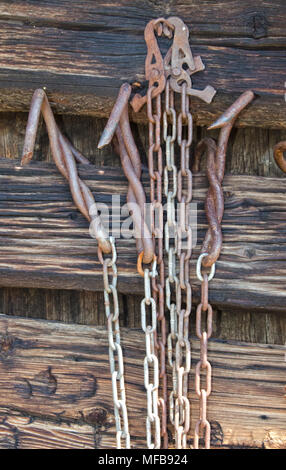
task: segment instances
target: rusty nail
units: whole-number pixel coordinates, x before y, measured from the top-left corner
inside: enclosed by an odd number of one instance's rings
[[[233,122],[241,111],[252,101],[255,95],[250,89],[241,95],[215,122],[208,127],[208,131],[209,130],[225,127],[228,124],[233,124]]]
[[[128,102],[132,89],[131,85],[127,83],[123,83],[120,88],[118,96],[109,118],[107,123],[100,138],[98,145],[98,149],[100,149],[111,142],[123,111]]]

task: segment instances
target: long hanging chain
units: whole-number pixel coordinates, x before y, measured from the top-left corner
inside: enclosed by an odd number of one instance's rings
[[[165,365],[166,327],[164,304],[164,271],[163,248],[163,221],[162,198],[162,179],[163,169],[161,139],[161,96],[160,94],[152,101],[152,94],[154,88],[150,87],[147,93],[147,109],[149,132],[148,162],[150,181],[150,188],[151,230],[154,248],[154,252],[159,273],[152,276],[152,294],[156,309],[156,314],[157,322],[160,326],[160,334],[157,325],[154,331],[154,347],[158,356],[158,370],[156,379],[154,369],[154,381],[157,385],[157,395],[158,397],[159,378],[161,379],[163,396],[158,401],[156,406],[161,408],[161,420],[154,415],[152,418],[155,425],[155,431],[154,444],[151,444],[150,433],[151,428],[149,424],[150,419],[148,411],[147,424],[147,444],[149,448],[161,448],[161,442],[160,434],[162,435],[164,448],[168,446],[166,405],[167,391],[167,381]],[[147,389],[147,408],[149,409],[150,396]],[[157,435],[156,427],[157,421],[160,431]],[[144,272],[144,284],[146,284],[146,269]]]
[[[189,98],[186,92],[186,83],[182,83],[181,100],[181,110],[178,116],[177,129],[177,138],[180,149],[180,170],[178,171],[177,194],[177,199],[179,207],[179,224],[177,232],[177,256],[179,268],[179,276],[176,297],[176,302],[178,325],[176,348],[177,393],[175,405],[175,418],[176,440],[177,448],[187,448],[187,436],[190,426],[190,403],[188,399],[188,382],[191,365],[191,350],[189,338],[189,317],[191,312],[192,302],[192,293],[189,278],[189,269],[192,247],[192,233],[189,220],[189,207],[192,197],[192,176],[189,166],[189,149],[192,142],[192,117],[189,111]],[[186,181],[186,190],[183,190],[183,180]],[[182,244],[186,244],[185,249]]]
[[[168,335],[168,363],[172,370],[172,375],[173,389],[170,394],[169,399],[169,413],[171,424],[175,427],[175,402],[177,399],[177,380],[176,357],[176,343],[178,331],[178,324],[176,304],[174,300],[178,291],[179,282],[176,273],[177,234],[176,205],[175,205],[177,194],[177,168],[175,164],[174,150],[177,128],[176,112],[174,106],[174,93],[170,86],[170,81],[167,79],[165,94],[165,108],[163,116],[163,134],[165,143],[166,165],[164,169],[164,191],[167,201],[167,220],[165,224],[165,249],[168,259],[168,272],[166,280],[166,305],[169,311],[170,317],[170,332]],[[172,133],[168,134],[169,126]],[[178,431],[178,426],[176,432]]]
[[[117,448],[121,448],[124,439],[125,448],[130,449],[130,439],[126,401],[123,356],[120,340],[119,309],[117,286],[117,268],[116,264],[117,256],[114,238],[109,238],[99,216],[94,198],[86,183],[79,178],[76,166],[76,161],[85,164],[89,164],[88,160],[76,150],[58,129],[47,98],[44,91],[40,89],[34,92],[29,114],[22,159],[21,163],[26,164],[30,161],[33,155],[37,129],[41,111],[45,120],[49,135],[52,154],[58,169],[69,182],[74,202],[78,208],[90,223],[90,234],[98,240],[98,256],[103,268],[104,301],[107,323],[109,347],[109,358],[112,383],[112,393],[113,397]],[[104,259],[104,253],[109,256]]]
[[[200,341],[200,359],[195,368],[195,391],[199,399],[199,403],[200,416],[196,423],[194,433],[194,448],[199,449],[199,441],[200,429],[204,429],[204,436],[205,448],[209,450],[210,446],[211,427],[207,417],[207,399],[211,392],[211,384],[212,380],[211,375],[211,365],[208,359],[207,353],[208,347],[208,340],[211,336],[212,332],[212,326],[213,312],[212,307],[209,303],[208,298],[208,284],[214,276],[215,270],[215,264],[213,264],[209,275],[201,273],[201,265],[202,259],[206,257],[208,253],[202,253],[199,257],[197,263],[197,276],[201,283],[201,300],[196,309],[196,334]],[[207,312],[206,331],[202,331],[202,312]],[[201,373],[202,369],[206,371],[205,381],[206,385],[205,388],[201,387]]]
[[[189,318],[191,311],[191,287],[189,281],[189,266],[192,243],[192,235],[188,220],[189,216],[189,205],[192,195],[192,177],[189,167],[189,150],[192,140],[192,120],[189,110],[189,102],[186,92],[186,85],[182,84],[181,109],[177,121],[174,106],[174,92],[170,88],[170,83],[167,79],[165,96],[164,129],[164,138],[166,146],[166,161],[164,184],[167,201],[167,220],[165,228],[166,251],[168,255],[168,275],[166,283],[166,302],[170,312],[170,333],[168,337],[168,361],[172,369],[173,381],[173,390],[170,395],[170,418],[175,430],[175,436],[176,448],[187,448],[187,436],[190,426],[190,403],[188,397],[188,381],[191,364],[191,351],[189,337]],[[174,156],[174,145],[176,137],[176,129],[178,144],[180,148],[180,168],[177,172]],[[176,222],[176,209],[175,205],[176,195],[179,205],[179,220]],[[183,178],[187,178],[187,195],[183,191]],[[167,134],[168,124],[167,119],[169,115],[172,134]],[[179,277],[176,276],[176,258],[178,259],[179,271]],[[183,124],[187,124],[187,135],[183,135]],[[187,240],[186,252],[183,248],[183,240],[186,236]],[[171,302],[172,293],[171,286],[176,302],[175,304]],[[171,192],[169,173],[172,177],[173,184]],[[170,247],[170,239],[172,235],[175,244]],[[185,300],[185,308],[181,307]],[[185,299],[182,298],[185,293]]]
[[[206,449],[210,449],[211,433],[211,425],[207,418],[207,400],[211,393],[212,383],[212,371],[210,362],[208,360],[208,340],[211,336],[212,332],[212,326],[213,310],[209,300],[209,291],[208,287],[209,283],[213,278],[215,273],[215,263],[220,255],[222,244],[222,236],[221,225],[224,209],[224,200],[222,188],[222,183],[224,175],[227,145],[231,130],[236,119],[240,111],[246,107],[254,98],[253,92],[249,90],[243,93],[220,117],[210,128],[221,128],[217,145],[212,138],[205,138],[197,145],[193,170],[198,172],[200,158],[205,151],[207,151],[207,175],[210,187],[207,193],[205,205],[207,219],[209,227],[204,240],[201,254],[198,258],[196,272],[198,278],[201,283],[201,299],[196,310],[196,334],[200,341],[200,359],[197,364],[195,370],[195,389],[196,393],[199,398],[199,418],[196,423],[194,433],[194,448],[199,448],[200,432],[202,429],[204,433],[204,445]],[[206,314],[206,328],[202,328],[202,314]],[[205,370],[205,386],[201,386],[201,375]],[[209,269],[209,274],[202,273],[202,266]]]
[[[279,168],[285,173],[286,173],[286,161],[284,157],[284,155],[286,151],[286,141],[281,141],[274,146],[273,151],[274,158]]]
[[[147,398],[146,436],[148,449],[158,449],[161,445],[161,433],[159,413],[158,408],[159,402],[158,398],[159,380],[159,365],[155,347],[155,339],[157,324],[157,314],[156,303],[151,294],[151,278],[153,279],[157,276],[156,269],[156,262],[154,262],[151,271],[148,269],[144,269],[144,297],[141,302],[141,323],[145,336],[146,354],[144,360],[144,385],[146,390]],[[147,317],[146,306],[151,308],[151,324],[147,324]]]
[[[116,266],[117,255],[114,238],[110,236],[110,242],[112,249],[112,257],[104,258],[100,247],[98,250],[98,256],[102,266],[103,272],[104,294],[104,303],[107,322],[109,350],[109,356],[110,370],[112,382],[112,394],[113,398],[117,448],[122,449],[122,440],[124,440],[126,449],[130,449],[130,439],[126,401],[124,370],[123,355],[120,338],[119,309],[119,305],[117,287],[117,264]]]

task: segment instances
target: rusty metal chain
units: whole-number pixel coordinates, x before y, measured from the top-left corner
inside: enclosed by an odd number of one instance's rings
[[[195,391],[199,399],[200,404],[199,405],[200,414],[195,426],[194,435],[194,448],[199,449],[199,443],[200,429],[204,430],[204,440],[205,448],[209,450],[210,446],[211,427],[207,417],[207,399],[211,392],[211,365],[207,358],[208,340],[212,333],[212,327],[213,311],[208,299],[208,284],[214,276],[215,270],[215,264],[212,265],[210,275],[200,273],[202,261],[208,254],[203,252],[199,257],[197,263],[197,276],[201,283],[201,300],[196,309],[196,334],[200,341],[200,359],[195,368]],[[202,328],[202,315],[205,311],[207,315],[207,325],[206,329]],[[205,387],[201,387],[201,375],[202,371],[205,371]]]
[[[208,283],[213,279],[215,272],[215,263],[219,257],[222,246],[222,236],[221,225],[224,209],[224,201],[222,187],[222,183],[224,175],[227,145],[232,127],[240,111],[252,101],[254,95],[252,91],[247,91],[240,96],[220,117],[209,129],[221,128],[218,141],[218,145],[212,138],[205,138],[197,145],[194,162],[193,171],[198,171],[202,154],[206,151],[207,155],[207,175],[210,186],[206,197],[205,208],[209,227],[205,237],[200,255],[197,262],[196,274],[201,284],[201,300],[196,309],[196,334],[200,341],[200,359],[197,364],[195,370],[195,389],[196,393],[199,398],[199,418],[196,423],[194,433],[194,448],[199,448],[200,438],[200,432],[203,431],[204,435],[203,439],[205,448],[210,449],[211,433],[211,425],[207,418],[207,402],[211,393],[212,381],[212,368],[207,356],[208,346],[208,340],[212,333],[212,325],[213,311],[208,299]],[[206,328],[202,328],[202,314],[206,314]],[[210,268],[209,274],[202,273],[202,266]],[[205,371],[205,386],[202,386],[201,374]]]
[[[176,274],[177,231],[176,208],[175,204],[177,195],[177,168],[175,164],[174,147],[177,130],[177,125],[176,112],[174,106],[174,93],[170,86],[169,78],[166,83],[165,98],[165,108],[163,116],[163,135],[165,143],[165,148],[166,164],[164,170],[164,193],[167,200],[167,220],[165,224],[165,249],[168,259],[168,270],[166,280],[166,305],[169,311],[170,317],[170,332],[168,335],[168,363],[172,371],[172,379],[173,389],[169,397],[169,415],[172,425],[175,426],[175,402],[177,399],[177,381],[176,358],[176,344],[178,332],[178,324],[176,304],[175,300],[179,284],[178,278]],[[171,132],[167,132],[170,128]]]
[[[107,320],[109,351],[109,356],[110,370],[112,382],[112,394],[113,398],[117,448],[122,449],[122,440],[124,440],[124,448],[130,449],[130,439],[126,401],[124,370],[123,355],[120,338],[119,309],[119,305],[117,287],[117,264],[116,266],[117,255],[114,238],[110,236],[110,242],[112,249],[112,257],[104,258],[102,250],[98,247],[98,256],[102,266],[103,271],[104,299],[105,312]]]
[[[189,269],[192,250],[192,231],[189,219],[189,205],[192,199],[192,174],[189,168],[189,152],[192,141],[192,135],[193,129],[191,113],[189,111],[189,97],[187,94],[187,83],[183,82],[181,86],[181,109],[178,115],[177,128],[177,139],[180,150],[180,167],[177,178],[177,199],[179,207],[179,223],[177,231],[177,258],[179,269],[179,276],[176,297],[176,303],[178,322],[178,328],[176,350],[177,390],[177,398],[175,404],[175,427],[177,431],[177,448],[187,448],[187,436],[190,426],[190,403],[188,397],[188,383],[191,364],[191,348],[189,338],[189,321],[192,305],[192,295],[191,286],[189,280]]]
[[[189,165],[193,125],[189,105],[189,95],[195,95],[209,104],[216,91],[208,85],[204,90],[193,90],[190,75],[204,69],[201,57],[192,55],[188,41],[189,31],[183,21],[175,17],[150,20],[144,32],[148,51],[145,65],[146,79],[150,82],[146,96],[136,94],[130,102],[136,112],[146,103],[149,128],[148,162],[150,181],[150,232],[145,220],[145,195],[141,180],[141,163],[139,153],[132,135],[128,115],[128,102],[131,96],[131,85],[123,84],[107,125],[98,146],[107,145],[116,133],[115,145],[120,156],[123,168],[129,183],[127,202],[133,216],[138,254],[137,270],[144,277],[144,297],[141,303],[141,324],[145,334],[146,352],[144,360],[144,382],[147,398],[146,436],[148,449],[168,448],[167,419],[167,404],[166,345],[168,349],[168,361],[173,373],[173,387],[169,402],[170,419],[175,429],[176,448],[186,448],[190,424],[190,403],[188,397],[188,386],[191,363],[191,350],[189,336],[189,321],[192,305],[192,292],[189,280],[189,269],[192,250],[192,231],[189,218],[189,208],[192,197],[192,175]],[[131,448],[126,401],[123,358],[120,335],[117,283],[116,249],[114,239],[108,236],[102,224],[93,195],[85,183],[78,176],[76,162],[88,164],[88,160],[76,150],[58,129],[44,90],[36,90],[32,100],[28,121],[21,164],[27,164],[32,158],[41,111],[46,123],[53,157],[59,170],[69,183],[74,202],[90,223],[90,233],[98,240],[98,254],[103,270],[104,297],[108,331],[110,368],[111,372],[117,447]],[[211,367],[207,354],[208,341],[212,332],[212,308],[208,300],[208,283],[214,276],[215,262],[219,257],[222,245],[221,223],[224,207],[222,187],[227,144],[232,127],[238,114],[255,96],[250,90],[240,96],[210,128],[221,128],[218,145],[211,139],[205,139],[199,143],[195,154],[194,171],[198,171],[200,156],[207,150],[207,174],[210,186],[206,199],[206,213],[209,225],[197,265],[197,275],[201,283],[201,301],[196,310],[196,332],[201,344],[200,359],[195,370],[195,389],[200,401],[200,415],[194,430],[194,447],[199,448],[200,433],[203,429],[205,447],[209,449],[211,428],[207,416],[207,401],[211,391]],[[173,39],[172,45],[163,59],[154,33]],[[283,154],[286,145],[282,141],[274,150],[275,159],[282,170],[286,169]],[[167,202],[167,220],[164,227],[162,200],[162,178]],[[163,233],[165,233],[165,248],[168,258],[168,271],[166,282],[163,252]],[[165,311],[165,302],[170,314],[170,332],[167,339]],[[175,141],[180,148],[180,166],[178,171],[175,161]],[[180,93],[181,106],[177,116],[174,101],[174,93]],[[166,164],[163,163],[163,152],[161,140],[161,120],[163,124]],[[206,314],[207,328],[202,328],[202,314]],[[161,97],[165,89],[165,106],[163,115]],[[201,272],[203,267],[211,268],[209,275]],[[206,385],[202,386],[201,375],[204,370]],[[175,206],[176,198],[179,206],[178,215]],[[143,269],[142,263],[151,265]]]
[[[187,448],[187,436],[190,426],[190,403],[188,397],[188,382],[191,364],[191,350],[189,338],[189,317],[191,312],[192,296],[189,280],[189,267],[192,244],[192,234],[189,222],[189,206],[192,196],[192,175],[189,169],[189,149],[192,142],[192,119],[189,109],[189,101],[186,91],[186,83],[183,83],[181,90],[181,108],[177,120],[174,105],[174,92],[170,86],[170,81],[168,78],[166,88],[166,107],[164,117],[164,138],[166,145],[165,192],[167,199],[167,220],[165,227],[166,250],[168,254],[168,275],[166,283],[166,302],[170,312],[170,324],[171,330],[168,336],[168,356],[169,364],[172,368],[173,380],[173,389],[170,396],[170,419],[175,431],[176,448]],[[174,144],[176,136],[180,150],[180,168],[178,172],[174,160]],[[175,217],[176,213],[175,202],[176,195],[179,205],[179,221]],[[172,130],[171,135],[167,134],[168,123],[167,118],[168,114],[171,119],[170,126]],[[169,191],[169,173],[172,174],[173,182],[172,191]],[[176,304],[171,302],[171,285],[175,294]],[[174,244],[170,247],[170,228],[174,237]],[[179,265],[179,277],[176,276],[176,257]],[[187,189],[183,190],[183,178],[187,178]],[[183,246],[183,240],[187,237],[186,250]]]
[[[156,89],[155,85],[148,88],[147,97],[147,109],[149,132],[148,163],[150,182],[150,222],[155,256],[157,261],[158,275],[152,278],[152,294],[156,304],[157,312],[158,327],[155,334],[155,344],[156,350],[159,360],[159,374],[162,391],[162,396],[159,400],[159,404],[161,415],[161,429],[162,443],[164,448],[168,448],[167,419],[167,380],[165,359],[166,341],[166,326],[164,297],[165,277],[163,253],[163,233],[164,229],[163,222],[162,191],[163,161],[163,155],[161,143],[161,94],[152,99],[152,94]]]
[[[147,445],[148,449],[159,449],[161,446],[161,426],[158,408],[160,403],[158,398],[159,380],[159,364],[156,352],[156,345],[157,313],[156,303],[151,293],[151,279],[153,280],[157,276],[156,265],[156,260],[153,261],[151,271],[148,269],[144,269],[144,297],[141,302],[141,323],[145,336],[146,354],[144,360],[144,381],[147,397],[147,408],[146,429]],[[146,307],[151,308],[151,317],[150,324],[148,324],[147,317]]]
[[[190,403],[188,397],[188,382],[191,364],[191,351],[189,337],[189,319],[192,303],[192,294],[189,278],[189,268],[192,246],[192,232],[189,221],[189,205],[192,198],[192,174],[189,167],[189,151],[192,141],[192,117],[189,110],[189,95],[195,94],[209,103],[216,92],[211,86],[202,91],[193,90],[190,75],[204,68],[200,57],[193,58],[188,41],[188,27],[179,19],[173,16],[167,20],[160,19],[150,22],[145,31],[148,53],[146,61],[146,78],[150,81],[147,93],[147,110],[149,125],[149,146],[148,157],[151,193],[150,197],[153,210],[155,206],[162,202],[161,184],[162,180],[162,148],[160,143],[161,93],[165,86],[165,107],[163,115],[163,135],[165,143],[166,163],[164,170],[164,192],[167,199],[167,221],[165,225],[165,247],[168,257],[168,273],[166,281],[166,305],[170,313],[170,324],[171,330],[168,336],[168,360],[173,372],[173,390],[170,396],[170,419],[175,429],[176,448],[187,448],[187,436],[190,426]],[[162,60],[154,35],[155,28],[158,35],[164,34],[168,37],[173,36],[173,42],[163,62],[164,73],[166,82],[163,84]],[[174,91],[181,93],[181,109],[177,119],[174,104]],[[174,156],[174,145],[176,138],[180,149],[180,168],[177,172]],[[133,99],[133,107],[137,111],[144,102],[144,98],[137,95]],[[163,272],[163,244],[158,241],[158,264],[162,264]],[[164,291],[164,272],[161,273],[159,294]],[[180,206],[179,215],[179,223],[176,219],[176,210],[175,203],[176,197]],[[162,231],[163,215],[159,219],[159,231]],[[164,305],[159,296],[159,307],[164,312]],[[176,258],[179,266],[179,276],[176,275]],[[152,109],[152,96],[155,103],[155,114]],[[154,170],[154,152],[158,162]],[[166,332],[161,342],[166,344]],[[176,303],[172,302],[172,293]],[[186,247],[183,241],[186,237]],[[188,64],[188,73],[185,69]],[[153,223],[154,215],[151,219]]]

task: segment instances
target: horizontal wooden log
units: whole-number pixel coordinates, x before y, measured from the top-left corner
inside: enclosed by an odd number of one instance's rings
[[[238,124],[245,126],[286,127],[284,94],[285,70],[286,61],[284,52],[286,44],[285,25],[286,4],[283,0],[268,2],[240,0],[202,2],[198,0],[171,1],[123,0],[112,2],[87,0],[83,5],[73,0],[29,1],[3,1],[0,5],[0,110],[27,111],[33,90],[37,87],[45,87],[56,111],[60,113],[89,114],[100,116],[108,116],[120,85],[123,81],[136,82],[144,81],[144,63],[146,52],[144,29],[147,22],[152,18],[177,15],[186,22],[191,31],[190,40],[194,54],[200,54],[206,66],[206,72],[194,75],[194,87],[203,88],[207,83],[219,90],[212,104],[206,105],[196,99],[192,99],[192,107],[196,121],[202,125],[209,124],[243,91],[250,88],[257,94],[257,100],[242,113]],[[138,120],[146,119],[145,113],[132,117]]]
[[[115,446],[113,409],[109,371],[106,328],[100,328],[24,319],[0,315],[0,416],[2,420],[0,427],[0,448],[10,447],[27,448],[77,448],[86,447],[109,448]],[[279,346],[220,341],[209,341],[209,359],[212,364],[212,376],[213,390],[208,402],[208,415],[212,429],[212,447],[225,447],[286,448],[285,391],[285,347]],[[133,446],[145,448],[145,431],[146,399],[143,384],[144,335],[141,331],[122,329],[122,343],[124,347],[125,371],[130,428]],[[192,444],[194,424],[198,416],[198,402],[194,392],[194,367],[199,358],[199,341],[192,339],[192,368],[189,386],[192,409],[192,430],[187,440]],[[168,370],[168,380],[171,385],[171,377]]]
[[[102,291],[102,268],[98,261],[96,241],[89,236],[88,223],[73,204],[68,184],[58,172],[53,164],[32,163],[25,168],[16,163],[3,159],[0,163],[0,277],[2,286],[36,287]],[[248,308],[285,310],[286,252],[285,222],[286,218],[286,179],[249,176],[226,176],[224,182],[225,211],[222,225],[223,233],[223,248],[220,258],[216,264],[216,274],[210,290],[210,299],[214,305],[238,306]],[[108,205],[111,214],[112,195],[120,197],[123,205],[128,185],[120,168],[98,168],[81,166],[80,174],[94,193],[97,201]],[[119,277],[118,282],[119,291],[123,293],[141,293],[143,288],[142,278],[136,273],[136,251],[134,239],[117,239]],[[194,179],[194,195],[193,202],[197,204],[197,216],[198,220],[197,241],[191,263],[191,281],[196,299],[199,291],[199,283],[195,275],[195,265],[207,227],[204,211],[204,202],[208,184],[204,176],[198,174]],[[144,175],[144,184],[148,190],[148,177]]]
[[[55,419],[50,421],[44,418],[36,418],[30,414],[24,414],[4,407],[0,409],[0,449],[90,449],[94,448],[96,435],[94,427],[87,424],[79,424],[71,422],[60,422]]]

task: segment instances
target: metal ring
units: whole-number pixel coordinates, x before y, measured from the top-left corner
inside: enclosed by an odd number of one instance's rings
[[[202,253],[199,257],[197,261],[196,270],[196,274],[198,278],[201,282],[203,282],[203,278],[201,272],[202,259],[209,255],[207,254],[209,253]],[[213,279],[215,272],[215,263],[211,266],[211,270],[208,276],[208,281],[210,281]]]
[[[137,263],[137,270],[139,274],[143,277],[144,277],[144,272],[142,266],[143,259],[144,255],[144,251],[142,251],[138,254]],[[151,277],[153,278],[157,276],[157,270],[156,272],[157,264],[157,256],[154,254],[151,267]]]

